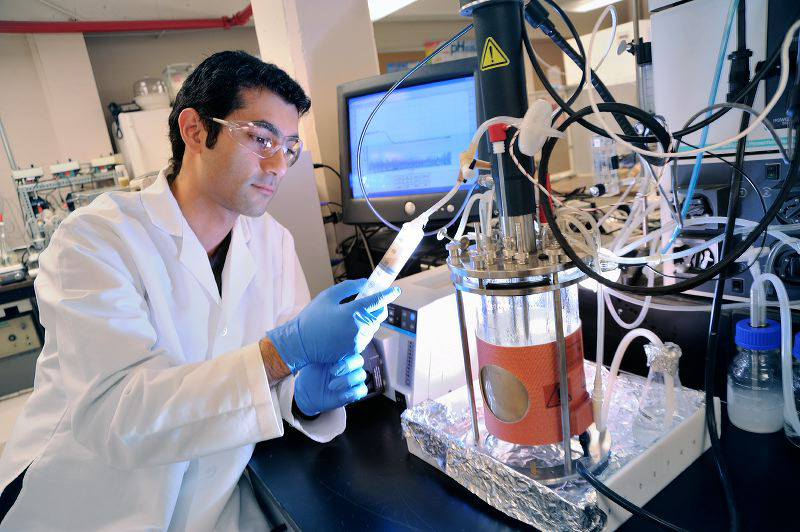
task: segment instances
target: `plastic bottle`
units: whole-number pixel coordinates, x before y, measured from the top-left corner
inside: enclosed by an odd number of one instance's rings
[[[367,283],[359,293],[356,299],[360,299],[388,288],[394,281],[403,267],[416,249],[424,235],[424,226],[428,221],[427,217],[421,217],[405,223],[380,262],[370,276]]]
[[[792,376],[793,392],[795,400],[795,407],[798,412],[800,412],[800,333],[797,333],[794,338],[793,348],[792,353],[794,357],[792,368],[793,372]],[[784,421],[784,429],[786,436],[795,446],[800,447],[800,436],[793,429],[790,424]]]
[[[754,433],[771,433],[779,431],[784,426],[783,403],[780,363],[781,330],[779,324],[773,320],[766,320],[765,327],[751,327],[749,318],[737,322],[735,342],[738,351],[729,367],[727,381],[727,409],[730,420],[737,428]]]
[[[595,184],[601,184],[605,186],[604,195],[616,195],[620,192],[618,170],[618,157],[616,151],[614,140],[603,136],[595,135],[591,141]]]
[[[671,342],[667,342],[662,346],[651,343],[644,345],[649,371],[647,381],[639,402],[639,407],[632,426],[634,436],[638,442],[644,445],[648,445],[671,429],[680,419],[675,414],[679,412],[685,412],[685,401],[678,373],[679,361],[681,354],[681,350],[679,346]]]

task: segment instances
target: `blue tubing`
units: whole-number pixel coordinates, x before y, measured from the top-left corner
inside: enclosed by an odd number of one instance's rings
[[[715,102],[722,70],[725,59],[734,18],[738,5],[738,0],[732,0],[730,5],[725,28],[719,52],[715,73],[709,98],[708,105],[712,106]],[[668,252],[681,232],[683,227],[683,222],[688,212],[695,190],[699,176],[700,169],[704,156],[704,152],[700,152],[696,158],[688,188],[679,217],[678,224],[672,234],[668,242],[662,251],[662,255]],[[707,139],[709,124],[702,129],[699,147],[705,147]],[[705,115],[708,117],[713,113],[710,111]],[[674,195],[678,191],[673,191]]]

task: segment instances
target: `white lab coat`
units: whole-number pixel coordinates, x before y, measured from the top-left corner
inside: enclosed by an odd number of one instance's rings
[[[257,343],[266,331],[294,316],[310,299],[290,233],[268,215],[258,218],[238,217],[224,268],[221,299],[206,253],[180,211],[162,173],[153,185],[139,193],[112,193],[73,213],[62,223],[40,261],[41,267],[35,285],[46,340],[37,364],[34,388],[0,460],[0,489],[28,467],[18,499],[0,526],[0,530],[118,531],[123,530],[264,530],[267,525],[257,506],[249,482],[242,475],[256,442],[283,435],[282,418],[317,441],[328,441],[345,429],[344,409],[333,410],[310,422],[301,422],[292,416],[293,377],[269,386]]]

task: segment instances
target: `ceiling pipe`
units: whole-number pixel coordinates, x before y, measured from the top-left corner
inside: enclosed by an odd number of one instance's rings
[[[157,31],[203,29],[228,29],[246,24],[252,16],[252,7],[249,3],[244,9],[229,17],[206,19],[141,20],[105,21],[50,21],[46,22],[38,21],[0,21],[0,33],[80,33]]]

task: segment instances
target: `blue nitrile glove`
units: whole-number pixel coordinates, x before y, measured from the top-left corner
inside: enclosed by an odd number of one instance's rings
[[[341,304],[341,300],[358,293],[366,283],[365,279],[346,281],[323,291],[308,304],[296,318],[266,333],[280,356],[293,374],[309,364],[322,363],[333,363],[345,357],[362,352],[387,316],[386,305],[394,300],[400,293],[399,288],[393,287],[359,300]]]
[[[347,357],[336,363],[330,364],[312,364],[305,367],[300,371],[295,380],[294,397],[297,406],[304,415],[311,416],[346,405],[366,396],[368,391],[365,381],[367,374],[362,368],[364,363],[363,357],[357,353]]]

